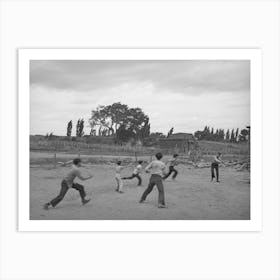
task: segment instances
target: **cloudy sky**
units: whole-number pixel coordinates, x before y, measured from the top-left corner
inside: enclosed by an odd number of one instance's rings
[[[86,122],[85,134],[90,133],[87,121],[90,117],[91,111],[99,105],[107,105],[117,102],[125,103],[131,107],[140,107],[150,118],[151,130],[166,133],[171,127],[175,128],[174,132],[194,132],[202,129],[206,125],[217,128],[242,128],[250,124],[250,61],[208,61],[113,61],[67,60],[63,61],[55,60],[35,60],[30,62],[31,134],[44,134],[52,132],[57,135],[65,135],[67,122],[72,119],[74,123],[80,118],[84,118]]]

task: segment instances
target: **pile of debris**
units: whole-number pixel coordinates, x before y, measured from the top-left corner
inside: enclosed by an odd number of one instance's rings
[[[250,160],[248,159],[245,160],[232,162],[233,161],[227,161],[223,162],[226,164],[223,166],[228,167],[231,167],[235,169],[237,170],[235,171],[250,171]],[[211,162],[204,162],[203,158],[201,161],[197,162],[190,162],[192,161],[187,162],[187,164],[191,164],[193,167],[198,168],[210,168],[211,166]],[[224,165],[220,165],[222,166]]]

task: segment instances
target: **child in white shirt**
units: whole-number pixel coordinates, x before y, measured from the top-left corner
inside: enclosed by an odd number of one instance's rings
[[[125,167],[120,165],[123,162],[119,161],[118,160],[117,165],[115,169],[115,177],[117,184],[117,186],[116,191],[120,193],[123,193],[123,182],[121,176],[121,172]]]

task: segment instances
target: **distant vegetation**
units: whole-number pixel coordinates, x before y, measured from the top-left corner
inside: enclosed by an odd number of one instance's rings
[[[84,119],[78,119],[76,126],[76,137],[79,138],[86,136],[94,137],[96,136],[109,137],[114,138],[115,144],[120,144],[129,143],[133,145],[140,143],[145,146],[152,146],[157,145],[159,138],[167,138],[174,133],[174,126],[166,134],[163,132],[150,133],[150,123],[149,116],[145,114],[141,108],[131,108],[127,105],[119,102],[107,106],[99,105],[96,109],[92,110],[90,120],[89,118],[89,123],[91,130],[89,135],[84,135]],[[207,126],[201,131],[197,131],[193,134],[196,140],[203,140],[219,142],[225,142],[236,143],[249,141],[250,135],[250,129],[249,127],[239,130],[239,128],[234,129],[216,129]],[[71,119],[67,124],[66,135],[67,137],[72,139],[72,133],[73,123]],[[47,140],[53,138],[53,133],[52,133],[46,135]]]
[[[96,109],[92,110],[90,119],[88,121],[91,129],[89,135],[85,135],[84,131],[85,123],[84,119],[80,118],[75,125],[71,119],[66,125],[66,136],[55,136],[52,132],[42,136],[31,136],[30,141],[30,149],[34,151],[59,151],[69,153],[102,154],[108,154],[117,155],[124,154],[131,155],[136,153],[144,155],[152,154],[156,150],[161,150],[165,153],[172,153],[175,147],[168,150],[161,149],[159,143],[160,139],[167,138],[174,134],[175,127],[170,128],[166,133],[162,132],[150,132],[150,119],[141,108],[131,108],[127,105],[119,102],[107,106],[99,105]],[[194,132],[194,139],[193,152],[188,155],[197,160],[201,157],[217,153],[218,151],[228,155],[249,155],[250,127],[239,129],[216,129],[205,126],[203,130]],[[75,133],[72,132],[75,128]]]

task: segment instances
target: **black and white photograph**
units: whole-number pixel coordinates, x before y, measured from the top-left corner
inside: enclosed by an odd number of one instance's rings
[[[30,220],[250,220],[250,60],[196,60],[30,60]]]
[[[280,280],[280,210],[280,172],[280,93],[280,0],[203,0],[111,1],[65,0],[61,1],[0,0],[0,202],[0,279],[11,280],[243,280]]]

